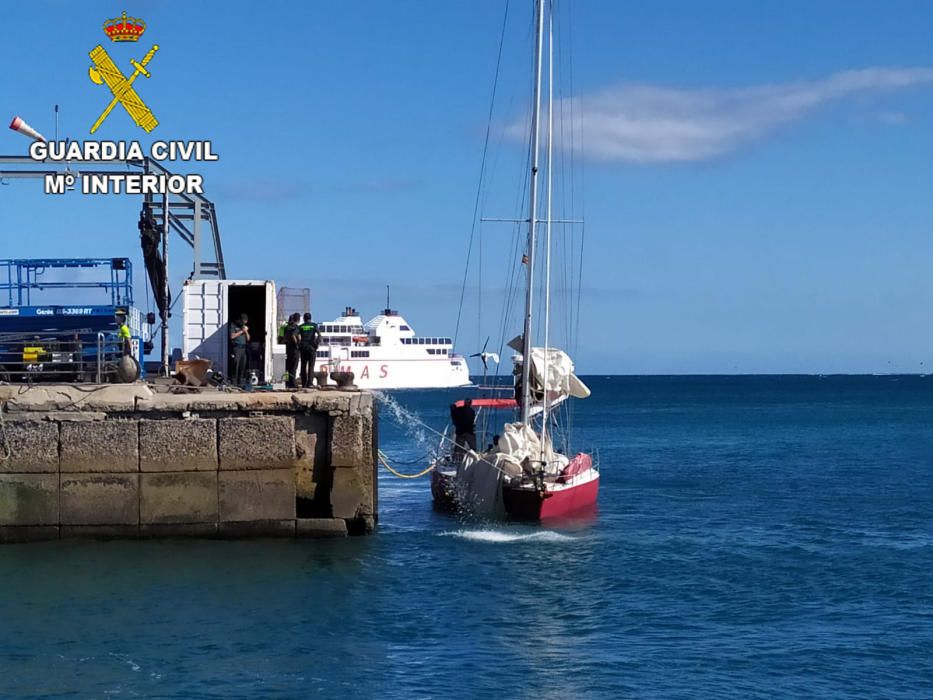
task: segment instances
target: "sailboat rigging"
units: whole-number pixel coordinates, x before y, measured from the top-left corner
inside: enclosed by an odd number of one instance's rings
[[[504,517],[538,521],[574,515],[596,506],[600,472],[591,455],[581,452],[570,458],[554,449],[551,426],[555,421],[554,409],[569,398],[586,398],[591,392],[574,373],[574,364],[565,351],[550,346],[552,210],[553,114],[553,0],[537,0],[535,6],[535,51],[530,146],[530,174],[526,246],[521,263],[526,272],[522,334],[508,344],[515,352],[514,401],[495,399],[474,403],[480,408],[518,408],[519,420],[505,425],[499,440],[482,452],[467,444],[458,445],[450,457],[438,464],[432,476],[432,492],[436,506],[482,517]],[[542,95],[545,34],[545,8],[551,8],[547,35],[548,79],[547,102],[545,217],[539,218]],[[536,274],[540,224],[544,224],[543,311],[536,312]],[[537,315],[541,315],[543,346],[533,345]]]

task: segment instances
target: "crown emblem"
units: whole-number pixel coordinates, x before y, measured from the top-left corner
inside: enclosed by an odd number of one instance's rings
[[[141,19],[130,17],[129,18],[124,10],[121,18],[112,18],[103,23],[103,29],[113,42],[130,41],[136,41],[141,37],[145,30],[146,26],[145,22]]]

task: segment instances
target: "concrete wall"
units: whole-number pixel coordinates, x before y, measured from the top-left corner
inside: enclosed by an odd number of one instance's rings
[[[74,536],[119,537],[201,536],[337,536],[372,533],[376,522],[376,408],[370,393],[331,391],[249,393],[202,392],[179,394],[153,393],[148,386],[141,385],[0,387],[0,542],[39,540]]]

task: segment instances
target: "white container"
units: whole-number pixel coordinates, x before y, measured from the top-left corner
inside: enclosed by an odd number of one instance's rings
[[[255,370],[261,383],[276,381],[273,369],[273,350],[277,333],[276,324],[276,303],[275,282],[267,280],[188,280],[183,287],[183,356],[187,359],[203,358],[211,360],[213,367],[227,377],[232,377],[232,358],[229,338],[231,325],[243,312],[249,316],[248,326],[250,333],[248,373]]]

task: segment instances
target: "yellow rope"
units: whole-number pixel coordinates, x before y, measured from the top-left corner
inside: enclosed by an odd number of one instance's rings
[[[435,466],[434,464],[417,474],[409,475],[398,472],[389,465],[386,455],[380,450],[378,456],[380,461],[386,469],[397,477],[409,479],[421,477],[434,470]]]

